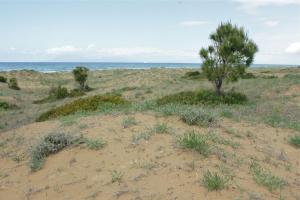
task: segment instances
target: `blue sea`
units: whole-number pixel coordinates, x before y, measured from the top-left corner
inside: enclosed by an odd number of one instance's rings
[[[120,69],[139,69],[162,68],[198,68],[202,65],[199,63],[129,63],[123,62],[125,63],[119,62],[0,62],[0,71],[25,70],[23,69],[29,70],[33,70],[41,72],[52,72],[67,71],[71,71],[74,67],[79,66],[85,66],[92,70],[97,70]],[[278,65],[260,64],[258,65],[253,65],[253,67],[296,67],[291,65]]]

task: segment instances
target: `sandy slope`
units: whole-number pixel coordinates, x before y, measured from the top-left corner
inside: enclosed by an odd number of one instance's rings
[[[241,145],[235,149],[227,145],[217,145],[222,149],[215,155],[211,155],[207,158],[203,158],[200,154],[179,148],[176,144],[176,138],[190,130],[206,133],[209,129],[204,129],[194,126],[189,126],[183,123],[176,117],[158,117],[151,113],[132,114],[139,123],[129,128],[122,128],[122,120],[127,116],[123,115],[115,116],[93,116],[81,118],[74,123],[63,123],[59,121],[53,121],[31,124],[0,134],[0,140],[5,142],[1,147],[0,170],[0,199],[99,199],[103,200],[116,199],[151,199],[155,200],[182,199],[280,199],[280,190],[270,192],[264,187],[256,184],[250,172],[249,167],[252,160],[256,160],[260,165],[269,170],[275,175],[284,178],[288,184],[281,192],[282,197],[286,199],[300,199],[300,161],[299,150],[289,145],[285,139],[294,133],[290,130],[270,128],[264,125],[257,125],[246,123],[240,123],[224,120],[220,123],[220,127],[213,129],[220,136]],[[29,159],[27,155],[18,163],[12,160],[16,157],[26,153],[30,145],[34,144],[41,136],[51,132],[63,132],[73,134],[81,134],[89,138],[102,138],[108,143],[103,149],[96,151],[88,149],[82,146],[67,149],[48,158],[43,169],[31,174],[28,165]],[[208,192],[201,182],[204,171],[209,170],[227,175],[230,179],[227,188],[219,192]],[[168,124],[171,134],[156,134],[147,141],[142,139],[137,145],[133,143],[132,138],[133,134],[138,134],[152,127],[159,122]],[[112,183],[112,173],[113,169],[123,174],[121,181]],[[233,135],[227,131],[233,129],[238,133]],[[222,156],[225,151],[227,157]]]

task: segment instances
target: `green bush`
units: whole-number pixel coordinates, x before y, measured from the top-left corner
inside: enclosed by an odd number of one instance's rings
[[[5,83],[7,82],[7,78],[3,76],[0,76],[0,82]]]
[[[191,149],[196,151],[202,155],[206,157],[209,155],[210,151],[209,144],[208,146],[207,140],[208,140],[206,136],[199,134],[198,134],[193,131],[186,134],[178,140],[179,145],[184,148]]]
[[[102,105],[104,110],[105,108],[105,104],[111,104],[112,106],[119,105],[123,105],[128,103],[129,102],[120,97],[112,95],[95,95],[97,96],[93,96],[85,98],[78,99],[72,102],[58,107],[50,110],[40,115],[36,120],[38,122],[44,121],[49,119],[53,119],[58,117],[65,116],[73,114],[77,112],[91,111],[95,111],[99,109],[101,110]]]
[[[11,78],[10,80],[9,78],[8,87],[15,90],[20,90],[20,86],[19,88],[18,83],[16,78]]]
[[[46,158],[47,157],[52,154],[56,153],[67,147],[71,145],[75,142],[75,138],[69,135],[62,133],[53,133],[55,134],[50,134],[41,139],[41,140],[36,146],[32,147],[31,152],[31,158],[30,167],[32,171],[36,171],[42,168],[43,165]]]
[[[86,145],[89,149],[94,150],[98,150],[104,147],[106,143],[106,142],[101,139],[87,139],[85,142]]]
[[[75,97],[84,96],[86,93],[78,89],[74,89],[70,91],[69,96],[70,97]]]
[[[298,148],[300,148],[300,135],[293,135],[295,136],[291,136],[288,141],[289,141],[290,144]]]
[[[253,79],[257,77],[252,73],[248,72],[249,73],[245,73],[242,75],[241,76],[242,79]]]
[[[0,110],[6,110],[10,109],[17,108],[17,106],[4,101],[0,100]]]
[[[179,113],[181,120],[189,125],[196,125],[205,127],[209,127],[213,126],[217,124],[217,122],[216,115],[215,117],[212,113],[199,109],[188,109],[184,111],[183,110],[180,114]]]
[[[223,189],[225,187],[227,180],[226,180],[222,177],[216,173],[211,173],[209,170],[204,173],[203,180],[202,180],[205,187],[210,191],[215,191]]]
[[[228,105],[233,104],[242,104],[246,102],[247,101],[247,97],[243,94],[234,92],[221,93],[220,95],[216,94],[214,91],[206,90],[202,90],[198,91],[186,91],[166,96],[159,99],[157,101],[158,104],[161,105],[172,103],[176,103],[193,105],[202,104],[207,105],[228,104]]]
[[[73,73],[75,80],[79,83],[80,87],[81,92],[82,91],[87,91],[85,90],[90,89],[86,84],[87,76],[88,78],[88,73],[89,69],[85,67],[81,66],[77,66],[74,70],[73,68]]]
[[[184,76],[182,78],[193,80],[197,79],[201,79],[206,78],[205,74],[203,73],[198,72],[200,71],[189,71],[191,72],[186,72]]]
[[[50,102],[57,100],[63,99],[69,96],[69,92],[68,92],[67,88],[60,86],[56,87],[53,87],[49,90],[48,97],[44,98],[43,99],[34,101],[33,103],[39,104],[43,103]]]

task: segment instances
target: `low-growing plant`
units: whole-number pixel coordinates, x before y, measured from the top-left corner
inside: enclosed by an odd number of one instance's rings
[[[135,133],[132,137],[132,143],[134,144],[138,144],[141,139],[148,140],[152,137],[150,136],[153,136],[153,132],[148,131],[144,131],[146,132],[143,132],[139,134],[135,135]]]
[[[189,125],[196,125],[205,127],[209,127],[213,126],[217,124],[217,120],[216,116],[209,112],[199,109],[189,109],[184,111],[183,111],[179,114],[182,121],[188,124]]]
[[[48,135],[41,139],[39,143],[32,147],[31,152],[31,158],[30,167],[32,171],[36,171],[42,168],[42,167],[47,156],[58,152],[67,147],[71,145],[75,142],[76,138],[73,137],[69,135],[62,133],[53,133]]]
[[[210,191],[215,191],[223,189],[226,186],[227,180],[219,175],[218,173],[213,173],[208,170],[204,173],[203,178],[203,180],[202,181],[205,187]]]
[[[216,94],[214,91],[206,90],[202,90],[198,91],[186,91],[170,95],[165,96],[157,100],[157,104],[162,105],[172,103],[176,103],[192,105],[197,105],[201,104],[208,105],[229,104],[227,105],[236,104],[243,104],[247,102],[247,98],[244,94],[238,93],[232,91],[228,92],[224,92],[220,94]]]
[[[127,118],[123,119],[122,124],[123,128],[128,128],[129,127],[137,124],[137,122],[134,117],[125,117]]]
[[[210,151],[209,145],[207,141],[207,137],[205,135],[199,134],[193,131],[188,133],[187,133],[183,136],[179,138],[178,142],[181,147],[194,150],[206,157],[209,155]]]
[[[248,72],[246,73],[245,73],[242,75],[241,76],[242,79],[253,79],[257,77],[252,73]]]
[[[106,145],[106,142],[101,139],[86,139],[85,143],[88,148],[92,150],[98,150],[102,148]]]
[[[293,135],[295,136],[291,136],[288,140],[290,144],[298,148],[300,148],[300,135]]]
[[[85,98],[78,99],[70,103],[57,107],[46,112],[41,114],[36,120],[38,122],[45,121],[45,120],[57,118],[63,116],[74,114],[77,112],[94,111],[98,110],[105,109],[105,104],[110,104],[111,106],[124,105],[129,103],[129,102],[122,98],[117,96],[109,95],[95,95],[97,96],[93,96]]]
[[[5,83],[7,82],[7,78],[3,76],[0,76],[0,82]]]
[[[9,78],[8,87],[15,90],[20,90],[20,86],[19,88],[18,83],[16,78],[11,78],[10,80]]]
[[[111,173],[112,178],[111,179],[112,184],[113,183],[118,182],[120,183],[123,177],[123,173],[116,170],[113,170]]]
[[[5,101],[0,100],[0,110],[6,110],[10,109],[17,108],[17,106],[13,104],[11,104]]]
[[[169,126],[168,128],[167,124],[163,123],[158,123],[154,125],[153,129],[152,129],[154,133],[158,134],[162,134],[169,133]]]
[[[254,162],[253,162],[250,167],[250,170],[256,183],[260,185],[264,186],[270,191],[271,191],[282,188],[286,183],[282,178],[272,175],[271,172],[267,171],[266,171],[258,164]]]
[[[70,97],[75,97],[84,96],[86,93],[78,89],[72,89],[71,91],[70,89],[69,96]]]
[[[182,78],[193,80],[206,78],[205,74],[198,71],[188,71],[190,72],[186,72]]]

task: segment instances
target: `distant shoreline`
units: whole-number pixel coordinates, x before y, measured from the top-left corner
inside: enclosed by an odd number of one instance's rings
[[[31,70],[45,73],[66,72],[70,71],[76,66],[85,66],[92,70],[115,70],[126,69],[137,70],[158,68],[173,69],[181,69],[179,68],[188,69],[196,69],[201,67],[201,63],[155,63],[121,62],[0,62],[0,72],[18,71],[25,70]],[[269,64],[254,64],[250,67],[257,68],[280,68],[295,67],[299,67],[299,65],[291,65]]]

